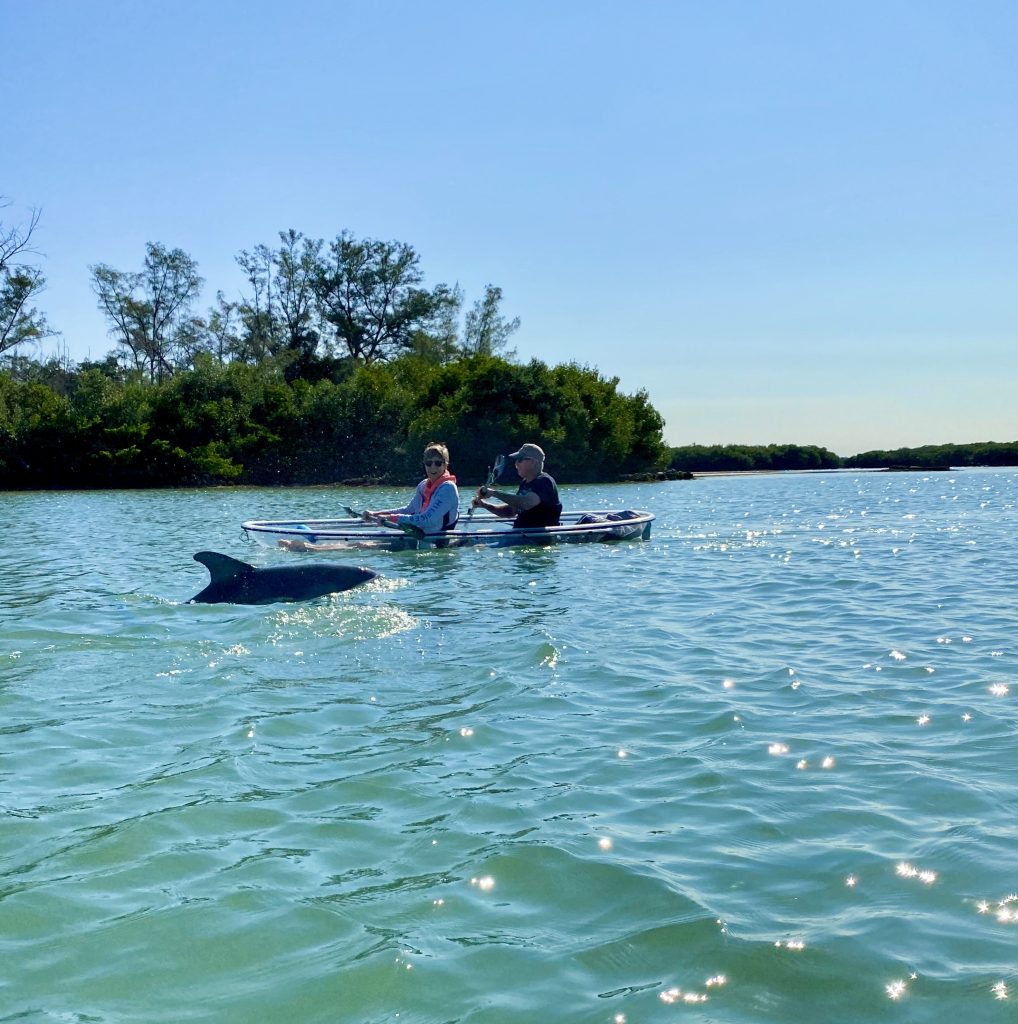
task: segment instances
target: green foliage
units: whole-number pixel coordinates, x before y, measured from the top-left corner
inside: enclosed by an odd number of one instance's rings
[[[605,481],[646,474],[721,471],[993,465],[1018,464],[1018,442],[951,445],[868,452],[843,460],[823,447],[795,445],[665,447],[662,420],[645,391],[620,395],[617,380],[575,363],[550,367],[536,359],[524,365],[499,356],[520,323],[501,314],[502,290],[492,284],[466,314],[461,340],[462,292],[442,284],[427,289],[417,252],[407,243],[356,238],[342,230],[329,245],[292,229],[279,233],[279,249],[259,245],[238,255],[251,295],[232,303],[220,292],[204,319],[190,312],[202,284],[195,262],[184,251],[149,242],[141,272],[127,274],[100,263],[91,268],[94,289],[120,351],[98,362],[37,361],[7,352],[0,377],[0,487],[166,486],[222,483],[295,484],[334,481],[412,482],[420,475],[419,452],[428,440],[449,443],[455,469],[464,481],[483,479],[492,459],[526,441],[539,442],[548,453],[548,469],[563,482]],[[43,316],[27,304],[44,284],[38,271],[14,262],[26,250],[39,217],[36,213],[25,230],[0,226],[0,351],[48,333]]]
[[[446,310],[459,307],[458,293],[441,284],[430,291],[422,287],[423,278],[418,255],[411,245],[394,241],[358,240],[344,230],[331,244],[326,258],[318,262],[315,272],[314,291],[321,317],[331,330],[334,344],[340,352],[368,363],[393,359],[419,345],[419,333],[435,334],[444,322]]]
[[[564,481],[613,480],[628,472],[654,470],[662,466],[666,453],[661,437],[663,422],[642,392],[632,397],[617,393],[618,379],[604,379],[595,371],[572,364],[550,368],[536,359],[523,366],[489,355],[476,355],[436,368],[417,394],[415,413],[409,426],[411,456],[414,460],[427,440],[440,439],[451,443],[454,467],[467,479],[482,479],[493,456],[510,451],[525,441],[537,442],[548,452],[548,470]]]
[[[695,445],[673,448],[668,465],[670,469],[689,472],[773,471],[832,469],[841,467],[842,461],[839,456],[822,447],[785,444],[762,446],[722,445],[706,446]]]
[[[320,271],[323,242],[305,238],[301,232],[291,229],[279,233],[280,248],[274,251],[261,244],[236,256],[247,277],[252,292],[236,307],[243,329],[243,337],[234,337],[228,327],[233,308],[220,297],[217,310],[210,313],[208,325],[214,336],[223,340],[223,351],[250,361],[257,361],[268,355],[290,354],[287,366],[300,367],[315,357],[320,335],[315,326],[315,281]]]
[[[203,283],[194,260],[180,249],[169,250],[157,243],[148,243],[142,271],[138,272],[122,272],[101,263],[90,268],[99,308],[107,320],[111,335],[130,357],[134,368],[146,371],[151,381],[161,380],[172,373],[181,360],[192,353],[196,344],[196,325],[189,315],[190,308]]]
[[[17,381],[6,374],[0,374],[0,486],[4,486],[3,481],[11,479],[14,486],[47,487],[57,477],[64,461],[67,441],[74,438],[68,400],[42,383]]]
[[[488,283],[482,299],[478,300],[466,315],[464,326],[464,352],[489,356],[507,351],[508,339],[520,326],[519,316],[508,322],[501,313],[499,308],[502,300],[502,289]]]
[[[645,392],[621,395],[617,380],[573,363],[550,367],[537,359],[523,365],[482,353],[442,363],[419,351],[385,362],[321,361],[321,377],[288,379],[286,356],[254,363],[223,363],[210,354],[198,354],[192,369],[152,383],[141,370],[126,374],[111,360],[71,367],[54,359],[41,363],[19,357],[0,376],[0,488],[173,486],[217,484],[303,484],[346,481],[413,483],[420,477],[420,451],[429,440],[449,443],[454,470],[466,485],[484,478],[493,458],[529,440],[540,444],[548,453],[547,469],[563,482],[605,481],[664,470],[701,472],[714,471],[997,465],[1018,465],[1018,442],[936,446],[865,453],[845,460],[817,446],[691,446],[667,449],[662,442],[662,421]]]
[[[482,480],[492,459],[528,440],[543,444],[549,454],[548,469],[564,481],[611,480],[630,472],[656,470],[665,462],[660,419],[644,394],[619,395],[616,381],[574,364],[550,368],[537,360],[523,366],[484,354],[442,364],[418,352],[384,363],[342,363],[333,378],[288,380],[282,362],[271,358],[255,365],[220,362],[209,354],[199,355],[193,368],[156,383],[137,373],[121,379],[104,364],[89,364],[79,371],[23,366],[20,376],[0,372],[0,487],[47,487],[168,486],[224,483],[291,484],[343,481],[415,482],[420,473],[420,452],[427,441],[445,440],[452,449],[454,468],[464,481]]]
[[[30,304],[45,287],[45,279],[38,268],[19,262],[31,251],[31,239],[40,217],[36,210],[25,228],[7,225],[0,219],[0,353],[6,352],[23,343],[36,341],[53,333],[48,327],[44,314]],[[0,197],[0,210],[11,204]]]
[[[935,468],[985,466],[1009,466],[1018,465],[1018,441],[1012,442],[984,442],[965,444],[930,445],[912,449],[907,448],[885,451],[870,451],[853,456],[844,460],[845,467],[854,468]]]
[[[348,230],[339,231],[331,245],[291,228],[279,233],[279,248],[259,244],[235,257],[246,277],[250,291],[238,301],[230,301],[218,290],[215,303],[202,317],[191,311],[203,283],[194,260],[184,251],[149,242],[140,272],[123,272],[100,262],[90,268],[93,289],[118,349],[115,358],[125,366],[145,373],[151,382],[160,382],[180,370],[193,369],[199,356],[209,354],[222,364],[235,361],[258,365],[272,359],[289,380],[342,381],[356,365],[392,361],[410,354],[434,363],[448,362],[466,351],[490,355],[505,347],[520,318],[507,319],[500,311],[502,290],[491,284],[467,314],[462,344],[460,334],[463,295],[459,288],[441,284],[426,288],[418,254],[408,243],[355,238]],[[50,333],[41,314],[25,304],[44,285],[39,271],[9,263],[27,245],[38,216],[25,231],[0,227],[0,349]]]
[[[31,304],[32,299],[45,288],[45,279],[39,269],[28,267],[0,268],[0,352],[5,352],[24,342],[36,341],[53,333],[47,325],[45,316]]]
[[[1018,465],[1018,442],[982,442],[962,445],[951,444],[866,452],[843,459],[826,449],[814,446],[780,445],[758,446],[686,446],[672,449],[668,468],[692,472],[767,471],[849,468],[892,468],[942,469],[954,467]]]

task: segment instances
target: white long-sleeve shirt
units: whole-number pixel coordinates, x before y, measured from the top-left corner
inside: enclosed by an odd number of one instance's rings
[[[420,529],[427,534],[441,533],[450,528],[457,522],[459,511],[459,495],[456,483],[451,480],[444,481],[433,493],[426,510],[422,511],[424,490],[427,481],[422,479],[409,503],[401,508],[379,511],[380,515],[395,515],[398,523],[407,523]]]

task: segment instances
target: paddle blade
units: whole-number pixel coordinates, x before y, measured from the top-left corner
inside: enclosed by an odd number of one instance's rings
[[[515,465],[506,455],[499,455],[492,471],[492,478],[491,483],[498,484],[518,484],[520,480],[518,473],[516,472]]]

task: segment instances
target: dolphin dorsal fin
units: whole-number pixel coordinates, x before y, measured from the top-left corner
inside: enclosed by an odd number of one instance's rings
[[[255,572],[255,567],[249,564],[220,553],[209,551],[201,551],[193,555],[193,559],[206,566],[210,574],[211,582],[215,583]]]

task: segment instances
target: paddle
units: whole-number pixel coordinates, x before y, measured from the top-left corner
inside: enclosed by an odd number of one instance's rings
[[[489,467],[488,475],[485,486],[490,487],[494,484],[501,474],[504,468],[506,460],[506,455],[499,455],[496,459],[493,467]],[[468,523],[471,520],[475,509],[475,507],[472,503],[467,514]]]
[[[383,517],[369,516],[367,521],[375,523],[389,529],[398,530],[417,539],[423,539],[426,535],[424,531],[414,525],[407,523],[400,524],[391,522]],[[349,515],[359,519],[364,519],[364,513],[358,511],[347,505],[342,505],[341,508]]]

